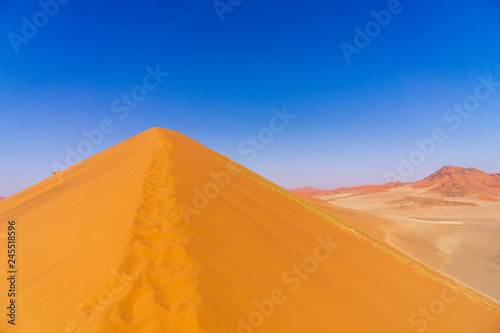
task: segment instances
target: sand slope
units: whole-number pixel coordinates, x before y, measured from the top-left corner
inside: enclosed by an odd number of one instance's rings
[[[19,231],[19,293],[18,324],[14,329],[2,321],[0,327],[1,332],[351,332],[415,332],[419,329],[428,332],[500,332],[499,311],[473,300],[466,290],[406,259],[388,251],[368,238],[339,221],[323,215],[321,210],[177,132],[155,128],[128,140],[1,202],[0,214],[1,245],[4,249],[6,224],[9,219],[17,219]],[[357,218],[354,212],[342,219]],[[0,306],[5,308],[6,300],[2,297]]]

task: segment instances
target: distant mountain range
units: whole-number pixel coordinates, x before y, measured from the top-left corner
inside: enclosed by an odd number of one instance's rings
[[[500,202],[500,173],[490,174],[474,168],[464,168],[452,166],[444,166],[440,170],[418,182],[409,183],[395,182],[379,185],[367,185],[355,187],[344,187],[327,191],[310,187],[298,188],[292,191],[298,193],[303,193],[315,196],[342,195],[343,198],[347,197],[356,196],[386,192],[394,188],[406,186],[416,190],[419,189],[428,189],[422,193],[431,194],[437,194],[442,197],[464,198],[478,200]]]

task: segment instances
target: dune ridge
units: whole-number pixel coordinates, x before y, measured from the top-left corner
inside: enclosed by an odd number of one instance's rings
[[[106,315],[109,320],[104,320],[101,332],[203,332],[200,327],[195,309],[202,299],[197,291],[197,276],[199,268],[186,252],[185,247],[189,240],[181,226],[184,222],[178,206],[174,187],[176,182],[171,173],[173,166],[169,156],[173,144],[158,130],[158,135],[163,146],[153,154],[151,165],[146,175],[143,187],[143,198],[133,225],[132,236],[129,242],[129,253],[119,269],[133,278],[134,282],[124,297],[108,309]]]

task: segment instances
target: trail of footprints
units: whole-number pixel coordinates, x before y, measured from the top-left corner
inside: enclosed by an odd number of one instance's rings
[[[121,271],[133,276],[132,286],[125,296],[107,310],[107,318],[103,332],[201,332],[195,309],[201,299],[197,289],[197,274],[199,270],[196,264],[186,253],[188,238],[180,226],[184,223],[177,204],[174,190],[175,180],[170,173],[172,167],[168,152],[173,148],[169,140],[161,133],[163,148],[154,153],[151,165],[143,185],[143,200],[137,211],[128,255],[120,267]]]

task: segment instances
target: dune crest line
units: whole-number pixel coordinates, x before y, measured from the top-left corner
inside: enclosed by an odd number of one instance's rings
[[[183,220],[176,200],[175,187],[176,181],[171,174],[172,165],[169,153],[172,149],[172,144],[162,132],[158,132],[163,147],[153,154],[152,160],[143,185],[143,197],[133,224],[132,233],[126,258],[120,266],[120,271],[130,275],[133,279],[132,285],[123,298],[110,306],[105,313],[104,328],[106,332],[203,332],[199,324],[196,309],[202,298],[197,290],[199,266],[187,253],[186,248],[189,238],[182,228]]]

